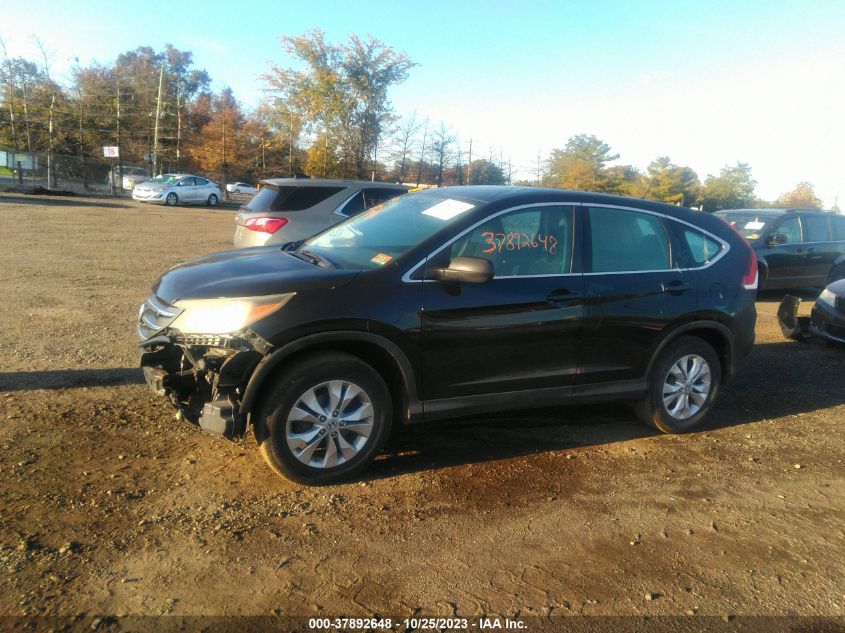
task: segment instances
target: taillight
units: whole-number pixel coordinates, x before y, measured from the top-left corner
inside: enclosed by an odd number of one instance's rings
[[[742,281],[743,288],[747,290],[756,290],[758,287],[758,265],[756,253],[748,242],[743,238],[743,243],[745,244],[748,254],[748,262]]]
[[[258,217],[256,218],[249,218],[244,223],[244,228],[257,232],[274,233],[290,221],[286,218]]]

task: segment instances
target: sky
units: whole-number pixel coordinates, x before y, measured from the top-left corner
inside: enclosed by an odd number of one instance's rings
[[[773,200],[802,181],[811,181],[826,207],[845,200],[845,160],[845,3],[841,0],[764,1],[746,0],[622,1],[461,0],[416,2],[259,1],[243,5],[213,0],[203,2],[147,0],[137,5],[90,0],[84,4],[44,0],[35,4],[0,0],[0,33],[11,56],[41,57],[32,36],[40,37],[49,50],[54,74],[66,74],[74,61],[109,63],[121,52],[146,44],[160,51],[166,43],[193,52],[195,65],[210,72],[215,90],[230,86],[245,107],[252,107],[264,96],[261,76],[271,64],[291,65],[280,44],[281,35],[296,35],[316,27],[324,30],[329,41],[343,41],[351,34],[370,35],[407,54],[416,64],[406,82],[389,94],[397,113],[452,125],[465,151],[471,137],[474,155],[511,159],[515,178],[530,178],[537,161],[578,133],[596,134],[621,156],[617,162],[643,169],[658,156],[667,155],[677,164],[693,167],[701,179],[739,161],[750,163],[760,198]]]

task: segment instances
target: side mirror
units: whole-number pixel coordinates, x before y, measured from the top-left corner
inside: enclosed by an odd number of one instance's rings
[[[771,246],[786,244],[787,240],[785,235],[781,233],[775,233],[771,235],[767,240],[767,244]]]
[[[447,282],[480,283],[485,283],[494,278],[494,269],[492,263],[488,260],[483,258],[459,256],[452,259],[447,268],[437,269],[436,274],[438,279]]]

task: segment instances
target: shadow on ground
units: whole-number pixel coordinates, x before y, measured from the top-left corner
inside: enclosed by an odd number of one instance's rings
[[[145,383],[141,368],[107,368],[103,369],[77,369],[55,370],[24,372],[0,372],[0,391],[18,391],[44,389],[60,389],[86,387],[94,387],[139,384]]]
[[[72,197],[58,196],[46,196],[10,194],[0,195],[0,203],[62,207],[83,207],[88,208],[92,207],[109,208],[132,208],[132,204],[118,199],[114,200],[104,199],[95,201],[90,198],[76,199]]]
[[[656,434],[655,430],[641,423],[626,403],[615,403],[530,410],[517,415],[511,413],[450,420],[403,429],[392,438],[385,453],[364,475],[363,479],[375,479],[407,473],[489,461],[631,440]],[[722,387],[717,403],[701,432],[817,411],[845,404],[845,393],[840,378],[845,374],[845,350],[829,347],[821,343],[784,342],[757,344],[752,355],[733,379]],[[782,385],[775,391],[771,390],[773,384]]]

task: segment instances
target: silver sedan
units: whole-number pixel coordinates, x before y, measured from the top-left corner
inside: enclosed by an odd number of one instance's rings
[[[205,204],[212,207],[217,206],[222,197],[222,192],[217,184],[205,178],[188,174],[165,174],[137,185],[132,192],[132,198],[135,200],[173,206],[180,204]]]

